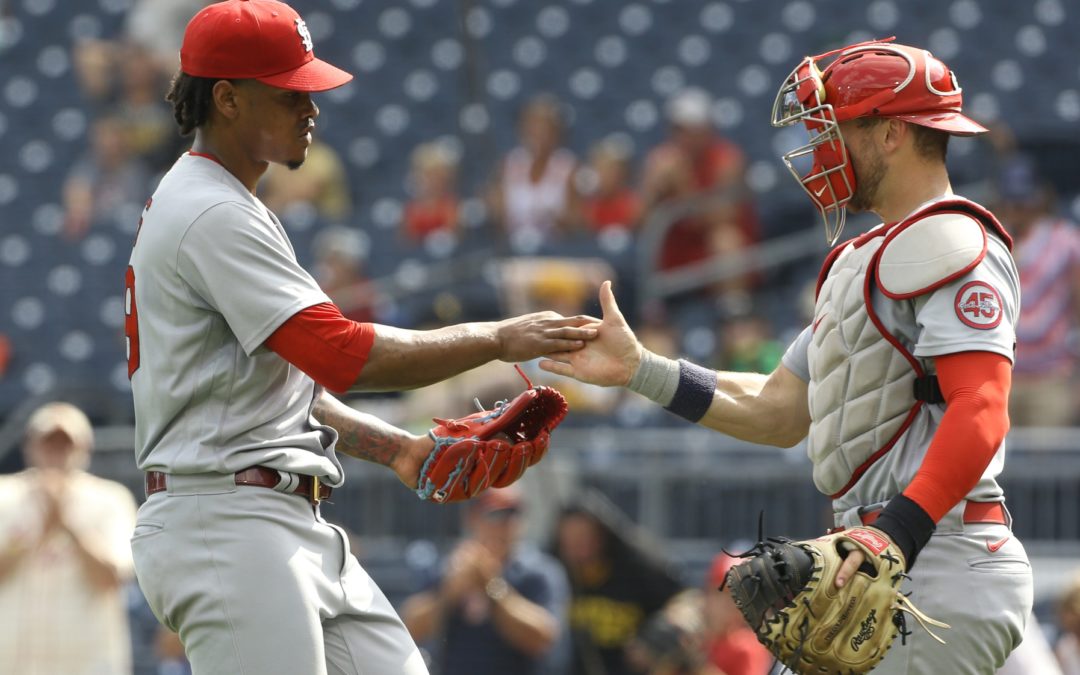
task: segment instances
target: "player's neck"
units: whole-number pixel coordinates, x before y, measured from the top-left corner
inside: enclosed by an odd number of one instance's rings
[[[191,149],[193,153],[209,155],[221,164],[243,184],[250,193],[255,194],[258,182],[269,166],[267,162],[261,161],[254,161],[231,136],[214,134],[212,129],[201,128],[196,131],[196,136]]]
[[[879,192],[877,202],[873,210],[886,223],[898,222],[910,214],[917,208],[928,201],[953,194],[946,168],[943,164],[929,164],[923,163],[909,171],[892,171],[888,178],[882,182]],[[912,180],[912,176],[918,176],[918,180]]]

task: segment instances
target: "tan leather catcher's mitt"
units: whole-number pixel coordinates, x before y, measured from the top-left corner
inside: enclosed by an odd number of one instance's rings
[[[897,635],[907,635],[904,612],[912,614],[935,639],[939,639],[927,626],[949,627],[920,613],[899,590],[905,567],[902,553],[881,531],[865,527],[845,530],[815,539],[796,542],[781,538],[769,538],[741,556],[749,560],[730,569],[724,584],[762,643],[788,668],[802,675],[867,673],[884,658]],[[835,578],[847,553],[860,549],[867,559],[843,588],[836,588]]]

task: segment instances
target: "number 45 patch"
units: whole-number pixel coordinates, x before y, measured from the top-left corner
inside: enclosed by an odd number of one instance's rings
[[[966,325],[976,329],[987,330],[997,327],[1001,323],[1003,311],[1000,295],[994,287],[985,281],[972,281],[961,287],[955,298],[955,308],[958,318]]]

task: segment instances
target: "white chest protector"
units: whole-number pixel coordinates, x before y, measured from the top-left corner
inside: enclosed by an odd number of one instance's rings
[[[915,381],[926,376],[923,365],[883,324],[874,311],[874,301],[906,303],[968,273],[984,259],[987,247],[987,228],[1010,240],[994,217],[982,207],[962,198],[947,198],[929,204],[893,226],[880,226],[837,247],[827,258],[819,278],[813,334],[808,350],[811,425],[807,441],[815,483],[820,491],[835,498],[844,495],[867,469],[897,443],[924,402],[915,395]]]

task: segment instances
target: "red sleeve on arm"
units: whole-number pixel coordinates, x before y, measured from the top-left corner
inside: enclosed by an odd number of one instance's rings
[[[343,393],[353,385],[365,365],[374,341],[375,333],[373,324],[356,322],[345,318],[333,303],[322,303],[302,310],[291,317],[273,332],[264,344],[287,361],[307,374],[318,383],[336,393]]]
[[[991,352],[964,352],[935,358],[938,380],[947,404],[946,411],[919,470],[903,494],[918,504],[936,523],[974,487],[991,461],[1009,429],[1007,403],[1011,382],[1011,364],[1007,358]]]

